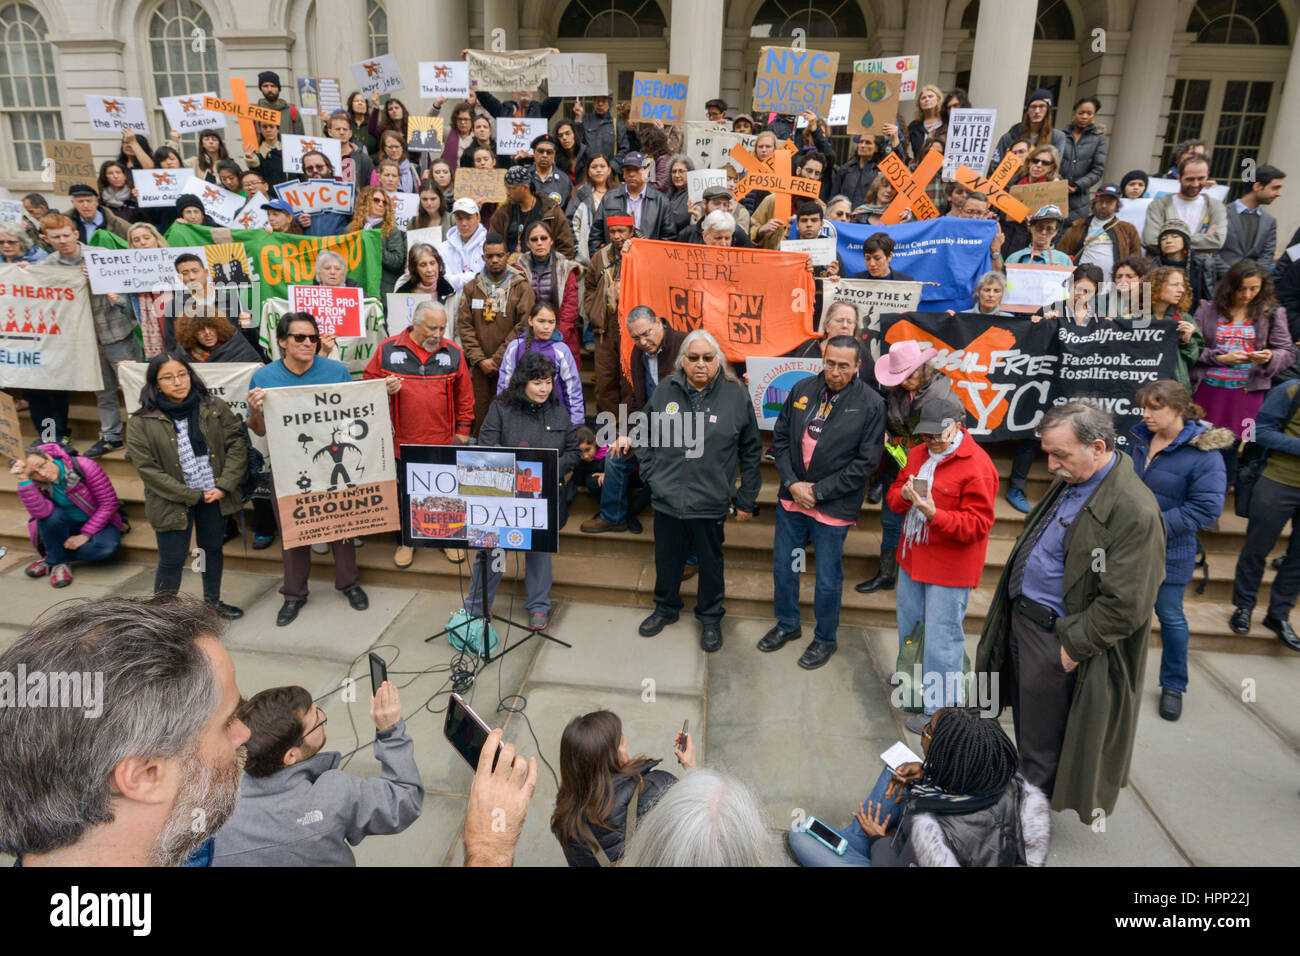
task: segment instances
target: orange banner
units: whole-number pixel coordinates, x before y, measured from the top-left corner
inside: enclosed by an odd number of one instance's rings
[[[728,360],[739,361],[751,356],[779,356],[816,335],[813,316],[815,285],[804,254],[735,247],[721,247],[635,239],[623,259],[619,296],[620,329],[629,310],[638,305],[648,306],[680,332],[704,328],[716,338]],[[621,338],[623,370],[629,374],[632,343],[625,334]]]

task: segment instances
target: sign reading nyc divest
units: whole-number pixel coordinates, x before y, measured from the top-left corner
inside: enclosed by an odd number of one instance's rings
[[[760,51],[753,106],[755,112],[768,111],[783,114],[795,114],[810,110],[823,117],[829,113],[840,53],[805,49],[764,46]]]

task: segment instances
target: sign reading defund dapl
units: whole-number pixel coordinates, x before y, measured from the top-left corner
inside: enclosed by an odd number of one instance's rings
[[[284,548],[343,539],[400,528],[396,471],[388,397],[384,382],[376,380],[330,385],[277,388],[266,391],[264,416]]]

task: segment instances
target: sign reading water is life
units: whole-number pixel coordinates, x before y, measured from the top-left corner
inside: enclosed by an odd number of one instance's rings
[[[754,95],[754,110],[784,114],[798,114],[810,109],[823,118],[829,113],[840,53],[805,49],[764,46],[760,52]]]

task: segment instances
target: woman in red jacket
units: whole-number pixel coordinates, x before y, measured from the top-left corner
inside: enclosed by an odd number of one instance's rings
[[[964,410],[955,398],[944,398],[925,409],[916,430],[924,442],[911,450],[907,464],[887,492],[889,506],[896,512],[907,511],[898,549],[897,616],[900,643],[920,625],[924,630],[923,713],[908,718],[907,728],[917,734],[939,708],[963,705],[962,664],[964,645],[963,623],[970,591],[978,583],[983,569],[998,487],[998,474],[990,458],[963,426]]]

